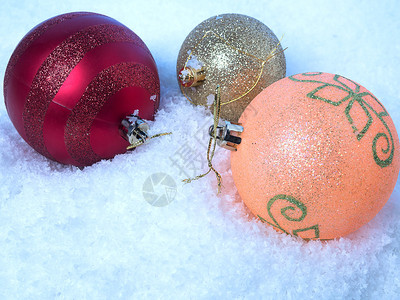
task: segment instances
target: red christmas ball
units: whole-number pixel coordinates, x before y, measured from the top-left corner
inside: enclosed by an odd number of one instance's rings
[[[4,82],[4,94],[7,111],[14,126],[25,141],[41,154],[60,163],[81,166],[90,165],[102,159],[108,159],[125,152],[129,144],[120,133],[121,120],[134,113],[142,119],[152,120],[159,105],[160,87],[156,64],[149,50],[141,39],[132,31],[112,18],[99,14],[84,12],[78,12],[57,16],[41,23],[30,31],[20,42],[11,57],[6,70]]]

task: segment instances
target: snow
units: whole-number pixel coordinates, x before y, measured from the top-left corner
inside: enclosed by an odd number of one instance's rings
[[[195,69],[199,70],[203,67],[203,63],[199,61],[198,60],[196,56],[194,55],[192,55],[189,60],[188,60],[186,65],[187,67],[191,67]]]
[[[52,1],[2,0],[0,15],[0,64],[1,84],[9,57],[20,39],[34,26],[47,18],[70,11],[92,11],[105,14],[118,20],[132,29],[145,41],[157,62],[161,80],[161,106],[155,121],[151,123],[150,134],[173,131],[172,135],[154,139],[131,153],[118,156],[110,161],[102,161],[84,170],[51,162],[34,151],[20,138],[9,119],[2,100],[0,110],[0,299],[288,299],[398,299],[400,294],[400,200],[399,184],[385,207],[369,224],[347,237],[328,242],[307,242],[276,232],[253,218],[241,201],[232,180],[228,151],[219,148],[213,161],[223,177],[224,187],[220,195],[216,196],[216,178],[212,175],[185,185],[181,180],[206,171],[207,128],[213,123],[210,114],[202,108],[193,106],[180,94],[175,75],[176,58],[181,44],[189,32],[200,22],[214,15],[225,13],[242,13],[256,18],[271,28],[278,37],[284,35],[282,42],[287,60],[287,75],[310,71],[321,71],[340,74],[359,82],[373,92],[388,110],[398,130],[400,126],[399,90],[400,62],[400,4],[397,0],[379,1],[292,1],[204,1],[193,3],[181,1]],[[163,178],[172,177],[176,186],[165,181],[165,189],[175,198],[170,204],[159,207],[149,205],[142,193],[146,180],[154,173],[162,173]]]
[[[207,105],[210,106],[214,103],[215,99],[215,95],[213,94],[209,94],[211,95],[207,96]]]

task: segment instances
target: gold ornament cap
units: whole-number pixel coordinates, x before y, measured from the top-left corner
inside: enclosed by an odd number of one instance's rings
[[[187,67],[182,68],[179,73],[178,76],[180,84],[185,87],[193,87],[201,85],[204,81],[206,76],[204,65],[199,68],[195,68],[190,66],[185,66]]]

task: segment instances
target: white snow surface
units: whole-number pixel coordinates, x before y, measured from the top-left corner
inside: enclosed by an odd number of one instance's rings
[[[186,65],[189,67],[193,67],[192,68],[200,70],[203,66],[203,63],[199,61],[198,60],[196,56],[194,55],[192,55],[189,60],[188,60]]]
[[[22,140],[14,128],[1,101],[0,112],[0,299],[400,299],[400,192],[398,183],[388,203],[370,223],[349,236],[329,242],[312,241],[308,242],[278,233],[255,219],[244,206],[232,181],[229,151],[218,149],[214,162],[224,179],[222,193],[216,196],[216,178],[211,175],[190,184],[183,184],[181,180],[206,170],[207,127],[212,124],[210,113],[199,107],[193,107],[181,94],[176,80],[175,67],[178,52],[185,37],[197,24],[214,15],[225,13],[240,13],[254,17],[269,26],[279,38],[284,34],[283,44],[287,61],[287,75],[311,71],[336,73],[352,79],[369,89],[384,105],[400,130],[399,84],[400,70],[400,2],[396,0],[380,1],[345,0],[327,1],[252,1],[138,1],[54,1],[2,0],[0,14],[0,59],[1,91],[6,66],[12,52],[21,38],[33,27],[44,20],[59,14],[74,11],[91,11],[105,14],[116,19],[136,32],[149,47],[157,63],[161,81],[161,105],[155,121],[151,123],[151,134],[172,131],[172,135],[155,139],[131,153],[120,155],[109,161],[103,161],[82,170],[50,161],[37,153]],[[173,177],[177,186],[176,196],[168,206],[154,208],[142,196],[143,182],[154,173],[163,173]]]

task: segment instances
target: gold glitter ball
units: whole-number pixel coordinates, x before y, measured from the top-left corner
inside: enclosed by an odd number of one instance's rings
[[[187,36],[180,49],[177,61],[177,76],[182,92],[192,104],[206,106],[212,109],[216,85],[221,85],[221,118],[233,122],[237,122],[242,113],[254,97],[269,85],[285,76],[286,70],[286,63],[282,47],[277,37],[266,25],[251,17],[238,14],[224,14],[209,18],[198,25]]]

